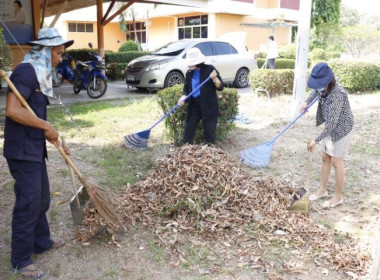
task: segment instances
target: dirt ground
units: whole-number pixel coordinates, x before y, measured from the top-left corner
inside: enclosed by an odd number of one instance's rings
[[[66,246],[58,250],[49,252],[35,258],[35,263],[47,272],[45,279],[192,279],[240,279],[296,279],[300,280],[313,279],[367,279],[368,275],[356,275],[346,271],[335,271],[323,266],[319,266],[312,262],[303,263],[299,273],[290,273],[286,271],[277,271],[277,278],[253,267],[241,267],[236,263],[227,262],[217,270],[204,268],[199,262],[189,266],[171,262],[169,249],[159,247],[153,233],[141,226],[136,227],[118,237],[120,248],[105,240],[96,240],[90,243],[81,244],[74,240],[74,227],[68,203],[57,206],[57,202],[67,199],[71,196],[71,185],[68,175],[63,174],[64,164],[58,152],[50,144],[48,166],[51,185],[52,201],[49,216],[52,237],[66,240]],[[309,216],[317,223],[350,234],[364,251],[373,253],[376,240],[379,220],[380,202],[379,186],[380,178],[380,121],[379,117],[380,105],[379,93],[365,95],[349,95],[355,118],[355,128],[350,155],[345,159],[346,173],[346,182],[344,192],[344,204],[333,209],[323,209],[320,202],[313,202]],[[221,148],[237,158],[239,152],[272,139],[291,121],[292,100],[290,96],[268,99],[262,96],[257,97],[252,94],[245,94],[240,97],[240,120],[237,124],[238,128]],[[315,107],[303,117],[280,138],[275,143],[269,168],[264,170],[257,170],[246,168],[254,177],[275,178],[293,185],[306,186],[307,172],[307,158],[306,143],[320,132],[321,128],[315,128]],[[19,279],[9,271],[11,213],[14,201],[13,190],[13,181],[8,171],[5,159],[0,157],[0,267],[0,279]],[[318,189],[321,160],[318,145],[311,157],[310,180],[309,194]],[[94,178],[99,174],[99,168],[74,156],[74,161],[87,177]],[[162,158],[170,146],[149,147],[156,159]],[[87,149],[91,153],[91,143],[85,145],[79,144],[71,148],[73,152]],[[331,195],[334,191],[334,171],[330,177],[328,190]],[[0,122],[0,149],[2,153],[2,145],[4,118]],[[217,249],[210,246],[209,251],[217,255]]]

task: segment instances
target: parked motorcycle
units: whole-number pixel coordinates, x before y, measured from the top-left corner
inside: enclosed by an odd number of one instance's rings
[[[92,60],[85,62],[79,61],[75,61],[71,56],[66,53],[61,64],[57,67],[58,77],[58,81],[59,79],[61,84],[65,79],[69,81],[73,86],[73,90],[75,94],[78,94],[82,89],[86,89],[89,97],[95,99],[99,98],[105,94],[108,86],[107,83],[108,78],[102,73],[102,69],[106,69],[105,68],[103,60],[99,55],[94,52],[87,52],[92,56]],[[92,45],[90,42],[89,46],[92,50]]]
[[[58,87],[66,80],[72,84],[74,84],[75,78],[74,70],[76,65],[76,61],[67,53],[64,53],[62,57],[62,62],[57,66],[55,70],[57,76],[56,78],[58,79],[53,79],[54,83],[55,82]],[[78,95],[79,91],[75,91],[75,88],[74,93]]]

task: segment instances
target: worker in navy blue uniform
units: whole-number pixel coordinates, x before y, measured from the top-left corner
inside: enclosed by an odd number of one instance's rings
[[[205,142],[208,144],[214,144],[216,139],[215,133],[219,114],[219,110],[216,90],[222,91],[224,87],[223,82],[217,70],[211,65],[205,64],[205,57],[198,48],[192,48],[186,52],[186,59],[189,69],[189,70],[186,74],[183,95],[178,102],[179,107],[184,105],[186,96],[192,92],[195,88],[210,76],[212,78],[203,85],[200,89],[193,93],[191,97],[186,100],[187,106],[187,112],[183,138],[183,144],[193,144],[193,139],[198,125],[201,119],[203,124]]]
[[[6,115],[4,133],[4,145],[3,154],[7,161],[10,172],[15,180],[14,190],[15,196],[15,204],[12,217],[11,258],[11,269],[26,278],[33,279],[40,279],[44,277],[45,272],[32,263],[31,255],[42,253],[50,249],[62,247],[66,243],[61,240],[52,240],[46,215],[50,205],[50,191],[47,170],[45,161],[47,157],[46,140],[52,143],[58,143],[58,132],[47,120],[47,107],[49,103],[48,96],[53,96],[52,87],[52,69],[62,61],[62,53],[74,42],[70,40],[64,40],[55,28],[39,29],[38,40],[30,42],[32,49],[25,55],[24,59],[14,70],[9,78],[34,112],[35,116],[25,108],[12,90],[8,87],[6,106]],[[69,150],[65,150],[66,154],[70,154]]]

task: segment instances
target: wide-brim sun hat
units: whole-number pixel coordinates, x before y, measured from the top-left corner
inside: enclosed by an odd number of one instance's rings
[[[198,48],[192,48],[188,50],[186,54],[186,61],[188,66],[194,66],[205,62],[205,57]]]
[[[67,48],[71,46],[74,42],[74,40],[69,40],[63,39],[58,30],[59,29],[53,28],[44,28],[39,30],[38,35],[38,40],[27,43],[29,45],[35,46],[36,45],[51,47],[53,47],[63,45]]]
[[[326,88],[332,80],[334,76],[332,69],[329,67],[327,63],[323,62],[316,65],[315,65],[311,72],[311,73],[308,80],[307,85],[309,88],[314,89]]]

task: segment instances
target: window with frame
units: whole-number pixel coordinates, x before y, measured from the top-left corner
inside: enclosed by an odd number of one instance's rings
[[[136,41],[136,37],[137,35],[138,42],[141,43],[146,43],[146,27],[145,22],[136,22],[136,31],[134,28],[133,23],[127,23],[126,28],[127,26],[128,31],[126,35],[126,40],[131,40]]]
[[[201,15],[199,16],[195,16],[178,18],[178,38],[179,40],[183,39],[200,38],[208,38],[208,15]]]
[[[92,33],[94,32],[93,23],[68,23],[68,31],[71,32],[79,32]]]

